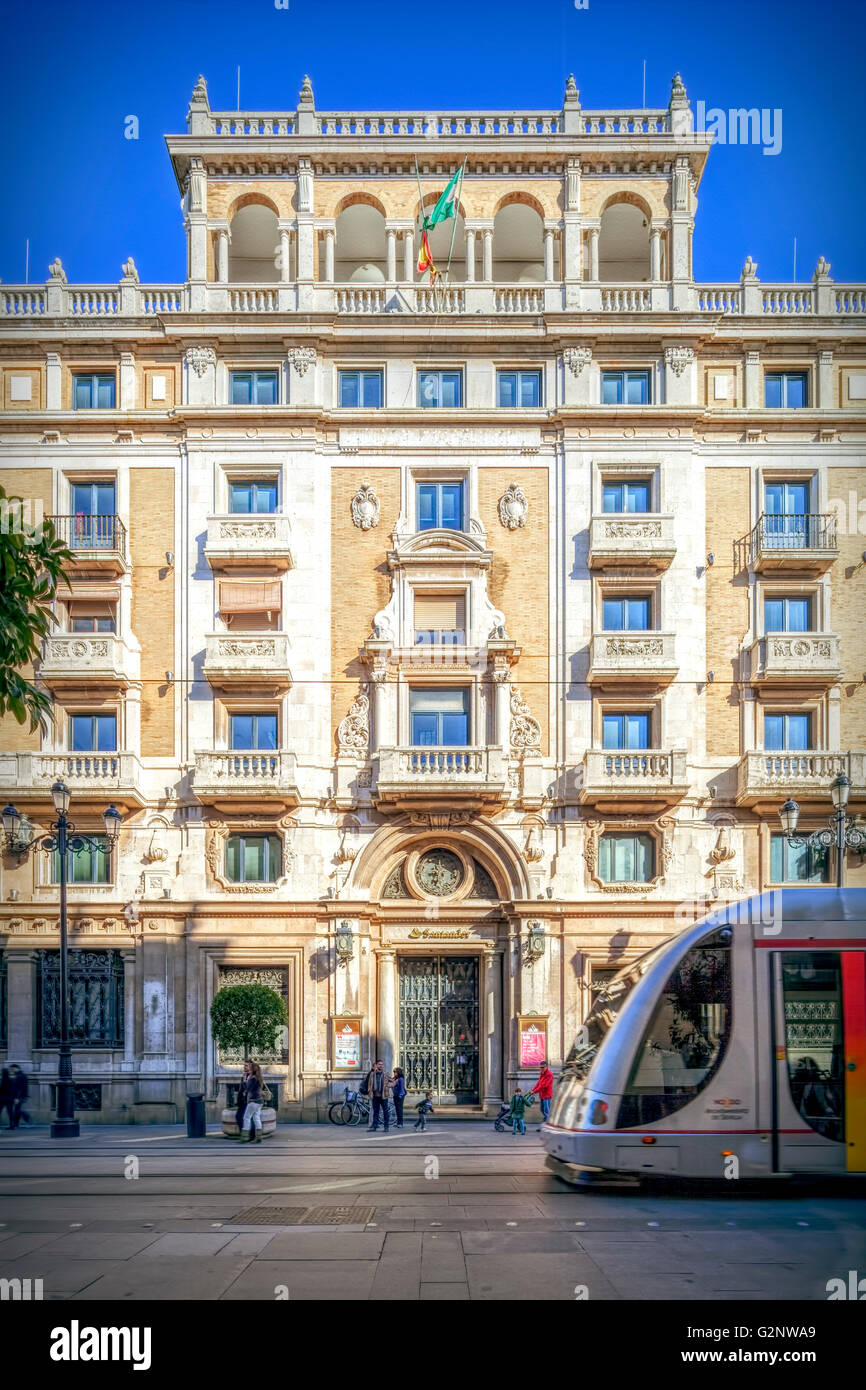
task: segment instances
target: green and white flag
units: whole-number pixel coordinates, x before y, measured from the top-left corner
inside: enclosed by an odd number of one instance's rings
[[[457,195],[461,169],[457,169],[453,176],[428,217],[424,221],[424,225],[429,228],[444,220],[456,217],[457,213]]]

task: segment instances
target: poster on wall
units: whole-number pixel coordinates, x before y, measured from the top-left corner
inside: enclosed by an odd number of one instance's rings
[[[518,1016],[519,1056],[519,1068],[534,1068],[547,1059],[547,1017],[531,1016]]]
[[[362,1019],[357,1016],[332,1018],[333,1038],[332,1054],[334,1068],[360,1071],[361,1059]]]

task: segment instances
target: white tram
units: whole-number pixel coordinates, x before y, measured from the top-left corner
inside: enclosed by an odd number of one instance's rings
[[[543,1135],[548,1167],[568,1181],[579,1182],[611,1174],[754,1178],[798,1174],[842,1175],[866,1172],[866,889],[803,888],[767,892],[714,913],[626,967],[603,987],[560,1077]]]

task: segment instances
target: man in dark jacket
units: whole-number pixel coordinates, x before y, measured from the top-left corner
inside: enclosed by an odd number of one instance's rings
[[[392,1078],[384,1072],[384,1067],[381,1059],[377,1059],[369,1079],[369,1091],[372,1101],[372,1121],[371,1130],[375,1131],[378,1127],[380,1112],[382,1112],[385,1133],[389,1132],[389,1098],[392,1085]]]
[[[11,1128],[17,1129],[22,1119],[28,1124],[32,1123],[31,1117],[25,1107],[29,1094],[29,1088],[27,1078],[23,1071],[16,1063],[10,1067],[11,1090],[13,1107],[11,1117]]]

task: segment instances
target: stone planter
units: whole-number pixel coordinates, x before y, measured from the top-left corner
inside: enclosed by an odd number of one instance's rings
[[[224,1137],[239,1139],[240,1135],[236,1121],[236,1110],[232,1108],[224,1108],[221,1112],[221,1126]],[[276,1111],[270,1107],[263,1107],[261,1114],[263,1138],[273,1134],[276,1128]]]

